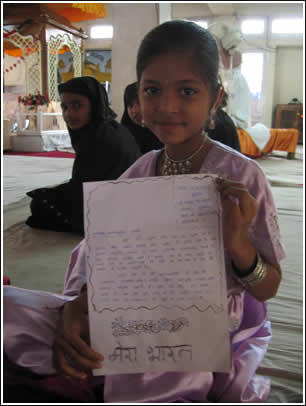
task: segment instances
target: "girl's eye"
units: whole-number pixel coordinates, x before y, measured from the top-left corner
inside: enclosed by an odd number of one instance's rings
[[[181,90],[181,93],[185,96],[190,96],[196,94],[196,91],[193,89],[189,88],[185,88]]]
[[[80,108],[81,106],[82,105],[78,102],[74,102],[76,103],[73,103],[73,108]]]
[[[156,87],[150,86],[152,87],[148,87],[144,89],[144,92],[149,95],[154,95],[158,93],[159,91],[160,90]]]

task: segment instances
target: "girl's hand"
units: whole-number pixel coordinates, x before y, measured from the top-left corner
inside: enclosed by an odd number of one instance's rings
[[[78,378],[86,378],[92,369],[102,367],[103,356],[90,348],[89,343],[88,307],[87,296],[87,291],[74,300],[65,304],[62,312],[60,324],[53,345],[53,364],[55,369],[62,375]]]
[[[250,194],[243,184],[219,178],[216,179],[217,187],[221,195],[223,210],[223,225],[224,243],[225,247],[229,252],[234,254],[243,250],[248,242],[248,230],[251,223],[257,212],[257,201]]]
[[[224,245],[228,251],[234,264],[242,273],[250,268],[254,262],[257,254],[255,249],[248,239],[248,231],[251,223],[257,213],[258,205],[256,200],[250,194],[244,185],[240,183],[218,178],[216,181],[218,190],[220,191],[223,209],[223,223]],[[281,270],[279,264],[273,264],[266,263],[266,276],[258,285],[248,288],[248,292],[254,296],[258,300],[265,301],[275,296],[277,292],[281,279]]]

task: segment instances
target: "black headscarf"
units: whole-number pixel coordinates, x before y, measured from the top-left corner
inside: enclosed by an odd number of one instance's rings
[[[98,122],[102,121],[105,122],[110,121],[116,118],[116,114],[110,109],[108,100],[108,96],[104,86],[98,82],[95,78],[88,76],[84,76],[72,79],[59,85],[58,88],[59,94],[66,92],[77,94],[80,94],[87,97],[90,100],[92,112],[91,120],[94,122]]]
[[[84,95],[89,99],[91,107],[91,118],[89,123],[82,128],[74,130],[68,128],[69,133],[72,145],[76,153],[72,174],[72,180],[79,182],[107,180],[116,179],[141,155],[137,144],[127,129],[120,125],[115,119],[116,115],[109,106],[108,97],[104,86],[93,77],[85,76],[72,79],[59,85],[59,94],[66,92]]]
[[[152,150],[157,149],[157,150],[163,148],[164,144],[147,128],[139,125],[132,120],[129,116],[128,111],[128,107],[132,107],[135,102],[138,98],[137,91],[137,83],[135,82],[126,87],[124,94],[124,112],[121,119],[121,124],[127,128],[134,137],[139,147],[142,154],[143,154]]]

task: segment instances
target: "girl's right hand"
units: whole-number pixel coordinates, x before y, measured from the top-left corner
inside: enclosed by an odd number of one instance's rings
[[[89,345],[88,303],[87,300],[87,292],[81,294],[74,300],[65,304],[62,313],[59,325],[53,345],[53,365],[59,374],[76,378],[85,378],[90,374],[92,369],[102,367],[103,356],[92,349]]]

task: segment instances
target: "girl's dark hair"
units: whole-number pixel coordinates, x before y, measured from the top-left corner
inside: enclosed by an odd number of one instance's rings
[[[132,128],[136,125],[131,119],[128,113],[128,107],[133,107],[134,103],[138,100],[137,87],[137,83],[135,82],[130,84],[125,88],[124,95],[124,111],[121,120],[121,124],[122,124],[129,128],[132,127]]]
[[[138,99],[137,90],[137,83],[135,82],[130,84],[125,88],[124,95],[124,106],[125,108],[133,106],[135,101]]]
[[[219,106],[219,108],[225,108],[227,106],[228,100],[228,94],[224,91],[223,97],[221,102]]]
[[[143,39],[138,50],[136,67],[138,80],[138,83],[144,70],[151,62],[154,58],[163,54],[175,51],[187,50],[192,52],[193,59],[199,66],[204,81],[209,83],[214,94],[219,86],[218,80],[219,60],[218,48],[215,40],[209,31],[192,22],[184,20],[173,20],[162,24],[151,30]]]

